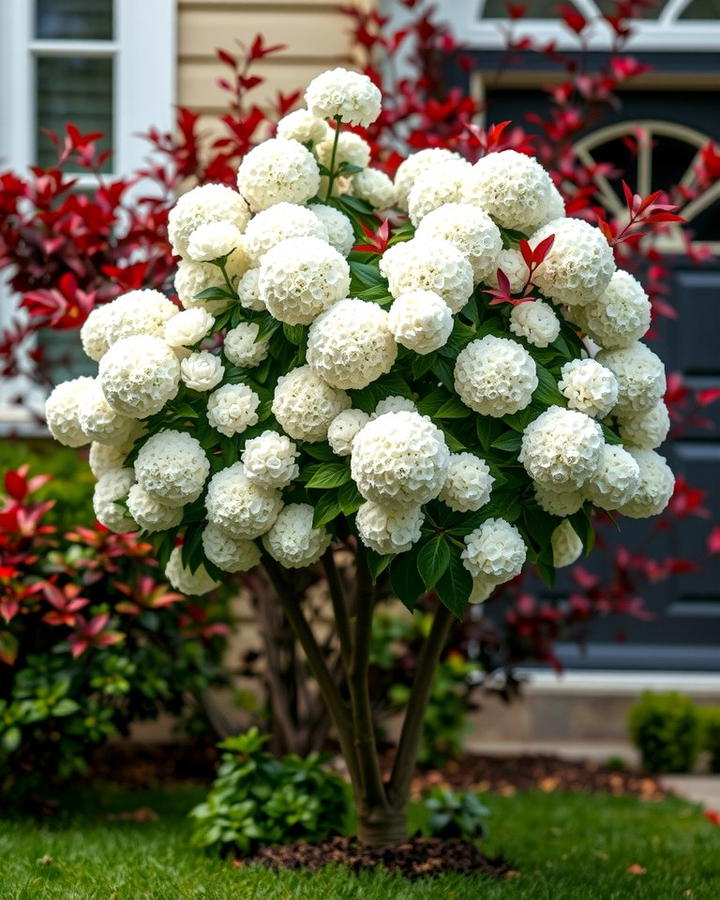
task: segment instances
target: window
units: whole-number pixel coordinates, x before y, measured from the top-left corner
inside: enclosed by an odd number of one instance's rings
[[[74,121],[82,131],[100,131],[106,135],[103,148],[114,151],[105,168],[109,173],[122,174],[135,170],[148,155],[148,145],[138,136],[152,124],[169,131],[173,125],[176,70],[175,37],[176,0],[0,0],[0,169],[25,170],[31,163],[46,167],[55,157],[54,147],[40,129],[62,133],[66,122]],[[43,403],[37,389],[16,382],[0,384],[0,425],[19,422],[2,403],[23,388],[34,407]],[[16,314],[16,301],[0,282],[0,328],[6,327]],[[53,336],[53,355],[67,358],[68,342]],[[82,174],[79,185],[93,177]]]

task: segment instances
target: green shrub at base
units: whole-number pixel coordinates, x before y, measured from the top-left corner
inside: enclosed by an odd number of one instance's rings
[[[699,715],[695,706],[689,698],[677,692],[658,694],[645,692],[640,701],[630,709],[628,722],[631,738],[641,753],[643,768],[649,773],[678,772],[688,772],[692,770],[701,745],[701,732]]]
[[[247,854],[262,846],[287,843],[297,840],[317,841],[344,831],[349,807],[347,786],[341,778],[323,768],[321,756],[314,753],[304,760],[294,755],[278,760],[262,749],[269,737],[261,735],[256,727],[245,733],[228,739],[218,744],[223,751],[217,777],[206,800],[189,813],[195,824],[191,841],[197,846],[226,852],[232,849]]]
[[[710,757],[709,761],[710,771],[714,773],[720,773],[720,707],[698,707],[698,714],[700,718],[702,737],[702,748],[709,751]]]

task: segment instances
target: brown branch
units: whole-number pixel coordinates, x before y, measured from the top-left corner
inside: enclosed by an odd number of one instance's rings
[[[349,668],[352,651],[352,630],[344,590],[335,564],[333,550],[329,547],[323,556],[322,561],[326,575],[331,598],[342,658],[346,669]]]

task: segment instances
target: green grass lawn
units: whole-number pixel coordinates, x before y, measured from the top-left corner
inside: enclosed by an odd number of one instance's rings
[[[594,795],[525,793],[511,797],[489,796],[484,799],[492,812],[489,837],[482,847],[488,855],[502,854],[516,866],[520,876],[500,882],[452,877],[413,884],[384,874],[355,875],[333,868],[318,874],[276,873],[257,868],[243,869],[205,855],[189,847],[186,811],[202,797],[202,789],[183,788],[174,792],[113,793],[105,790],[85,801],[83,812],[59,817],[41,826],[25,818],[0,818],[0,898],[39,900],[46,898],[106,898],[114,900],[175,900],[192,897],[252,900],[351,900],[403,900],[407,898],[484,898],[531,898],[535,900],[610,900],[682,898],[720,898],[720,829],[706,821],[696,807],[674,799],[656,803]],[[160,816],[154,823],[107,820],[107,814],[131,810],[148,806]],[[645,875],[630,875],[627,868],[638,863],[647,871]]]

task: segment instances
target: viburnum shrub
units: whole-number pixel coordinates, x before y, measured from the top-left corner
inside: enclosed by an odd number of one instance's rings
[[[141,529],[153,538],[167,578],[179,592],[203,595],[231,574],[264,565],[330,710],[355,793],[360,837],[379,846],[404,839],[408,793],[432,679],[451,623],[533,562],[546,581],[592,547],[594,507],[638,519],[662,513],[673,492],[674,478],[657,447],[662,408],[666,384],[663,363],[640,339],[650,325],[649,300],[637,280],[617,269],[607,232],[565,214],[564,201],[538,161],[515,150],[488,151],[474,165],[456,153],[428,149],[399,165],[395,181],[369,166],[369,146],[350,126],[369,127],[381,113],[381,93],[367,76],[336,68],[317,77],[306,90],[307,108],[280,121],[278,133],[246,153],[237,171],[237,188],[208,183],[183,194],[169,215],[169,236],[179,263],[180,311],[157,290],[133,291],[90,313],[82,329],[83,347],[99,365],[98,376],[67,381],[52,392],[46,405],[47,424],[57,440],[72,447],[91,443],[91,460],[99,475],[94,497],[96,517],[111,530]],[[411,608],[430,590],[437,599],[434,620],[418,662],[392,773],[383,781],[373,729],[368,674],[372,620],[379,581],[389,577],[394,592]],[[338,683],[292,589],[296,571],[322,560],[326,565],[345,678]],[[349,597],[334,567],[334,552],[343,549],[355,558],[354,590]],[[664,206],[646,202],[642,212],[668,222],[676,219]]]

